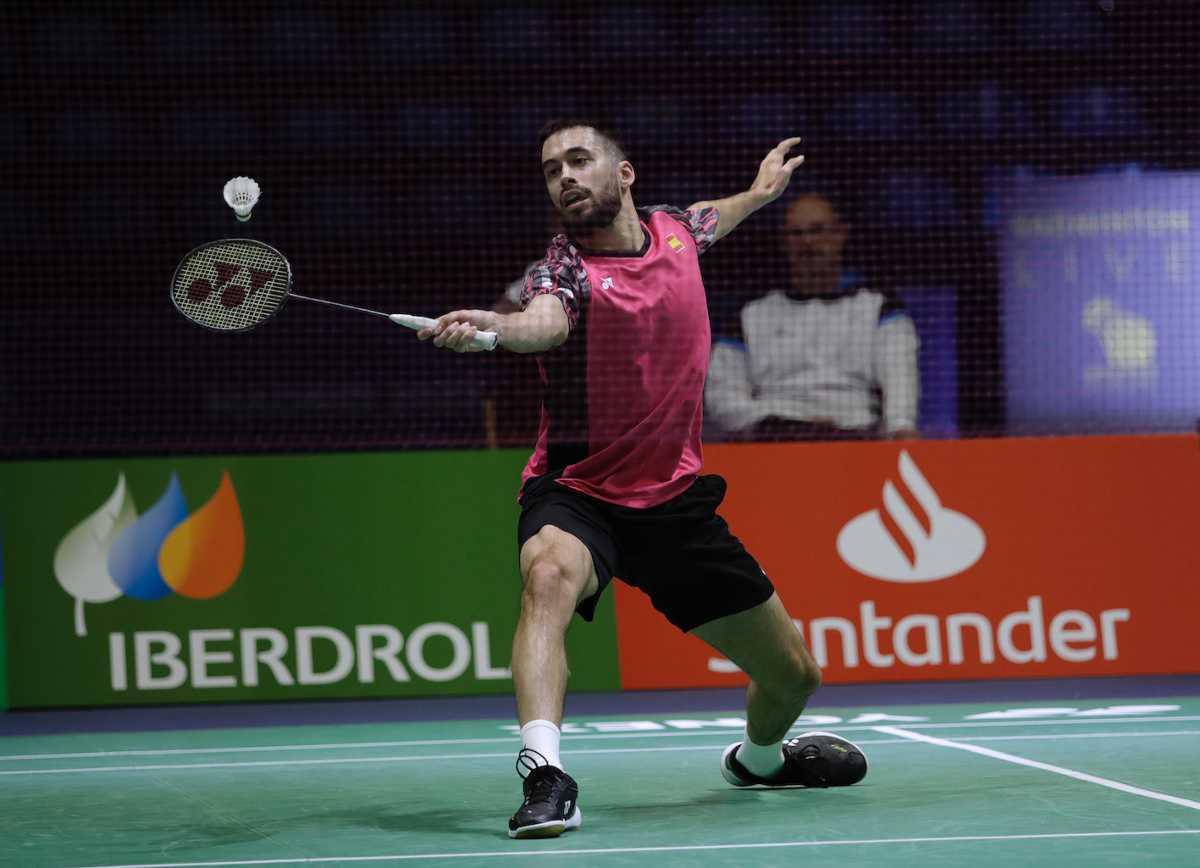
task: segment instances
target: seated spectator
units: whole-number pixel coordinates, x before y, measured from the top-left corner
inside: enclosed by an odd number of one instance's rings
[[[716,337],[705,393],[708,420],[730,439],[762,440],[915,437],[919,387],[917,361],[919,341],[912,321],[900,299],[888,291],[873,289],[844,278],[842,256],[850,230],[827,197],[807,192],[789,204],[783,226],[783,246],[790,270],[790,286],[750,302],[742,308],[733,334]]]

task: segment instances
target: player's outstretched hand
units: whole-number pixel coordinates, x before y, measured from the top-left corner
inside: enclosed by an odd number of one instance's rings
[[[762,204],[766,204],[778,198],[786,189],[791,179],[793,171],[803,162],[805,156],[801,154],[788,159],[787,154],[801,142],[801,137],[792,137],[781,142],[767,154],[761,164],[756,178],[750,191],[762,200]]]
[[[480,310],[456,310],[438,317],[435,326],[418,330],[417,336],[421,341],[432,339],[434,345],[458,352],[481,352],[481,347],[471,345],[472,338],[480,331],[498,331],[499,315],[495,311]]]

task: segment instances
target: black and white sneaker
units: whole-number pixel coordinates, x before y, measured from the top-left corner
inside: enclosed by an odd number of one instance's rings
[[[741,742],[735,743],[726,748],[721,759],[721,774],[731,784],[739,788],[758,785],[771,787],[796,786],[821,788],[852,785],[864,779],[868,769],[868,761],[860,748],[844,738],[827,732],[807,732],[783,742],[784,765],[779,772],[769,778],[763,778],[749,771],[735,757]]]
[[[523,776],[524,802],[508,822],[508,836],[514,838],[536,838],[557,837],[565,831],[580,828],[582,816],[578,804],[578,787],[574,779],[557,767],[549,765],[538,765]],[[517,763],[518,774],[533,763],[524,755],[535,752],[523,749]]]

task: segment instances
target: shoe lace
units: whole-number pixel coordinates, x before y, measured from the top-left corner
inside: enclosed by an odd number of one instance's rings
[[[524,796],[523,807],[542,801],[554,801],[557,797],[557,792],[562,780],[561,776],[553,773],[546,757],[535,750],[524,748],[518,754],[516,766],[517,772],[524,782]],[[541,769],[548,769],[544,774],[533,774]]]
[[[523,747],[518,754],[515,766],[518,776],[524,781],[535,769],[551,765],[547,757],[534,749]]]
[[[556,790],[559,783],[555,776],[547,774],[538,776],[533,779],[529,787],[529,792],[525,796],[525,803],[527,804],[544,800],[553,800],[556,796]]]

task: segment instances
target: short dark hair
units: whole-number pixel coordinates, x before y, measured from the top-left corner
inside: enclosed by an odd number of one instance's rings
[[[824,200],[842,222],[849,222],[851,216],[847,210],[849,205],[847,196],[838,188],[829,183],[814,182],[810,178],[807,183],[801,183],[794,190],[789,190],[784,203],[784,212],[785,216],[794,203],[802,199],[813,198]]]
[[[615,159],[619,161],[627,159],[626,150],[619,137],[611,129],[604,125],[588,119],[572,118],[560,118],[551,120],[544,124],[540,130],[538,142],[539,154],[547,139],[563,130],[573,128],[590,128],[605,142]]]

